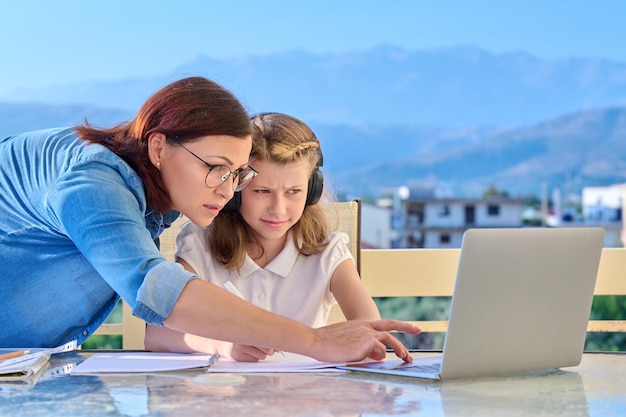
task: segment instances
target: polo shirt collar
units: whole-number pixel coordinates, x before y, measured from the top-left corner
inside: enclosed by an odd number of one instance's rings
[[[287,277],[295,264],[297,258],[300,253],[297,246],[294,244],[293,233],[289,230],[284,249],[265,267],[265,270],[282,277]],[[245,259],[240,271],[240,276],[244,279],[262,268],[258,265],[246,254]]]

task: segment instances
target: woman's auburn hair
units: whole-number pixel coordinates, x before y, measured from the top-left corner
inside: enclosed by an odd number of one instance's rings
[[[201,136],[224,135],[245,139],[252,134],[248,115],[244,107],[232,93],[218,84],[203,77],[189,77],[181,79],[163,87],[146,100],[132,121],[119,124],[109,128],[97,128],[86,121],[75,128],[79,137],[84,140],[105,146],[119,156],[135,170],[143,182],[148,207],[160,213],[166,213],[172,209],[171,199],[163,183],[159,170],[150,163],[148,152],[148,139],[150,134],[158,132],[168,137],[174,137],[181,143],[190,142]]]
[[[291,116],[275,113],[269,113],[256,116],[251,119],[253,128],[251,161],[266,161],[284,165],[305,160],[310,163],[311,173],[317,167],[321,156],[320,143],[310,128],[303,122]],[[259,246],[261,257],[263,253],[261,245],[257,242],[251,229],[238,211],[222,211],[205,230],[205,244],[213,256],[229,270],[239,270],[243,264],[247,251],[247,243]],[[292,228],[294,243],[302,255],[308,256],[322,252],[327,245],[326,239],[330,230],[328,220],[319,204],[306,206],[300,219]],[[329,199],[328,193],[324,192],[325,198]]]

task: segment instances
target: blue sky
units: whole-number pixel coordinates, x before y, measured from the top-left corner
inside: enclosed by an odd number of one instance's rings
[[[21,0],[3,2],[0,11],[3,20],[0,26],[0,93],[27,86],[35,87],[89,80],[102,80],[163,74],[200,55],[223,59],[247,55],[263,55],[291,49],[303,49],[317,54],[364,50],[383,44],[391,44],[410,50],[416,50],[465,45],[479,46],[493,52],[525,51],[546,59],[570,57],[595,57],[626,62],[626,49],[623,42],[626,37],[626,1],[618,0],[535,0],[515,1],[461,0],[439,1],[413,0],[319,0],[313,1],[275,0],[253,1],[233,0],[151,0]]]

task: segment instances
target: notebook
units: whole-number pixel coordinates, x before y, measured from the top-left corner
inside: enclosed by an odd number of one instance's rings
[[[415,358],[411,365],[399,360],[348,364],[341,369],[436,379],[446,379],[507,374],[579,365],[581,361],[604,237],[604,228],[581,227],[577,228],[527,228],[469,229],[464,233],[442,356]]]

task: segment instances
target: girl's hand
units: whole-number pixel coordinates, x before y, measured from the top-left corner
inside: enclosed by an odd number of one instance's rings
[[[246,345],[236,344],[232,344],[232,348],[226,355],[234,360],[242,362],[257,362],[265,359],[269,356],[271,356],[277,351],[274,349],[264,348]]]

